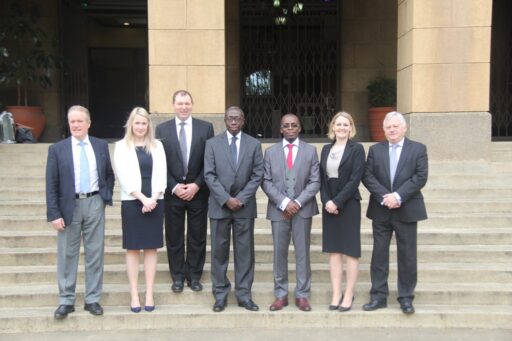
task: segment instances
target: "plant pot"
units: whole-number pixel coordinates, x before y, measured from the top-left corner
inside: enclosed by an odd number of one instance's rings
[[[380,142],[386,140],[383,128],[383,122],[385,115],[389,112],[393,111],[395,109],[392,107],[373,107],[368,109],[368,123],[372,141],[376,142]]]
[[[7,106],[6,111],[13,113],[13,118],[15,122],[32,128],[32,133],[35,139],[38,141],[45,127],[46,122],[46,118],[43,113],[41,107],[35,106]]]

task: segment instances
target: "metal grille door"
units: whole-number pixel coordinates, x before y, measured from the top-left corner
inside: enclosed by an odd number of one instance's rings
[[[303,135],[325,137],[328,121],[337,107],[338,81],[338,39],[340,35],[337,0],[320,1],[316,0],[300,1],[240,0],[241,13],[240,24],[241,104],[246,116],[245,130],[252,136],[266,138],[279,137],[279,122],[282,115],[289,112],[297,114],[301,119]],[[302,5],[300,10],[296,7]]]

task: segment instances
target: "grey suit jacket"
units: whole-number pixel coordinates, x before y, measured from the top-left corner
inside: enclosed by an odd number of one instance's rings
[[[427,214],[421,189],[425,186],[428,176],[428,163],[427,150],[425,145],[405,138],[397,167],[393,184],[393,191],[391,188],[389,154],[389,143],[386,141],[378,143],[370,147],[369,151],[363,179],[363,185],[371,192],[367,213],[367,217],[373,220],[382,222],[388,220],[391,212],[388,208],[380,204],[383,199],[383,195],[393,192],[397,192],[403,201],[399,208],[395,209],[399,216],[401,221],[406,222],[415,222],[421,220],[427,219]]]
[[[302,206],[298,214],[304,218],[309,218],[319,213],[315,195],[320,190],[320,178],[319,163],[316,148],[299,139],[299,148],[294,163],[294,168],[296,168],[295,197],[290,199],[299,201]],[[269,198],[267,208],[267,219],[274,221],[279,221],[284,220],[283,213],[278,207],[286,197],[286,161],[282,141],[267,148],[264,158],[264,177],[262,185],[263,190]]]
[[[215,219],[222,219],[230,217],[237,218],[255,218],[257,214],[256,201],[255,194],[262,181],[263,173],[263,159],[260,141],[242,132],[240,140],[240,147],[237,165],[234,165],[231,155],[226,131],[210,139],[206,142],[204,162],[204,178],[210,190],[208,213],[210,218]],[[225,204],[230,197],[238,198],[244,204],[243,208],[235,212],[230,211]]]
[[[47,219],[49,222],[62,217],[68,226],[72,221],[75,204],[75,181],[71,137],[49,146],[46,170],[46,187]],[[95,154],[97,167],[98,177],[99,193],[105,203],[112,205],[112,196],[115,178],[111,163],[107,141],[88,136]]]

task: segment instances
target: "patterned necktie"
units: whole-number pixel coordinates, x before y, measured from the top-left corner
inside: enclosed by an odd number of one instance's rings
[[[289,150],[288,149],[287,161],[287,165],[289,170],[292,170],[293,166],[293,144],[288,144],[288,146],[287,146]]]
[[[85,149],[85,142],[80,140],[79,145],[81,148],[80,155],[80,192],[83,193],[89,193],[90,191],[90,181],[89,164],[87,156]]]
[[[398,161],[397,152],[397,148],[400,146],[397,144],[393,144],[391,145],[390,160],[390,176],[391,184],[392,186],[395,175],[397,167]]]
[[[234,165],[236,166],[237,164],[237,148],[236,144],[237,138],[236,136],[233,136],[232,139],[230,146],[231,155],[233,160]]]
[[[182,160],[184,173],[184,177],[187,174],[188,170],[188,158],[187,143],[186,134],[184,126],[185,126],[185,122],[180,122],[179,124],[181,127],[179,134],[179,140],[180,148],[182,156]]]

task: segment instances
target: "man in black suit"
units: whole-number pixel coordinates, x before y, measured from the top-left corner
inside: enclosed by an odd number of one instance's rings
[[[406,314],[411,314],[415,311],[412,302],[414,298],[414,292],[417,281],[417,221],[428,219],[421,189],[426,185],[428,174],[428,161],[426,145],[405,138],[407,127],[403,115],[397,112],[390,112],[385,117],[383,126],[387,141],[370,146],[363,182],[371,194],[366,217],[372,219],[373,237],[374,241],[371,265],[371,278],[370,303],[363,305],[363,310],[372,311],[387,306],[389,263],[389,249],[391,237],[394,231],[397,242],[398,281],[398,299],[402,311]]]
[[[178,293],[183,291],[185,279],[190,288],[194,291],[202,291],[201,278],[205,261],[206,249],[208,198],[209,194],[208,188],[205,183],[203,166],[205,145],[206,141],[214,135],[212,124],[208,122],[191,117],[193,102],[192,96],[188,91],[178,90],[173,95],[173,105],[176,117],[157,126],[156,131],[156,136],[163,144],[166,153],[168,173],[167,189],[165,193],[165,235],[170,273],[173,281],[172,291]],[[187,218],[187,228],[186,251],[185,255],[185,214]]]
[[[72,136],[49,147],[46,171],[46,187],[47,219],[58,233],[57,266],[59,293],[59,306],[53,315],[57,319],[62,319],[74,311],[77,270],[79,260],[81,236],[83,236],[85,260],[85,309],[94,315],[103,315],[103,309],[99,303],[101,295],[103,271],[105,204],[111,204],[115,177],[111,166],[108,145],[105,141],[89,136],[88,131],[91,123],[89,111],[81,106],[72,106],[68,112],[68,120],[70,131]]]

